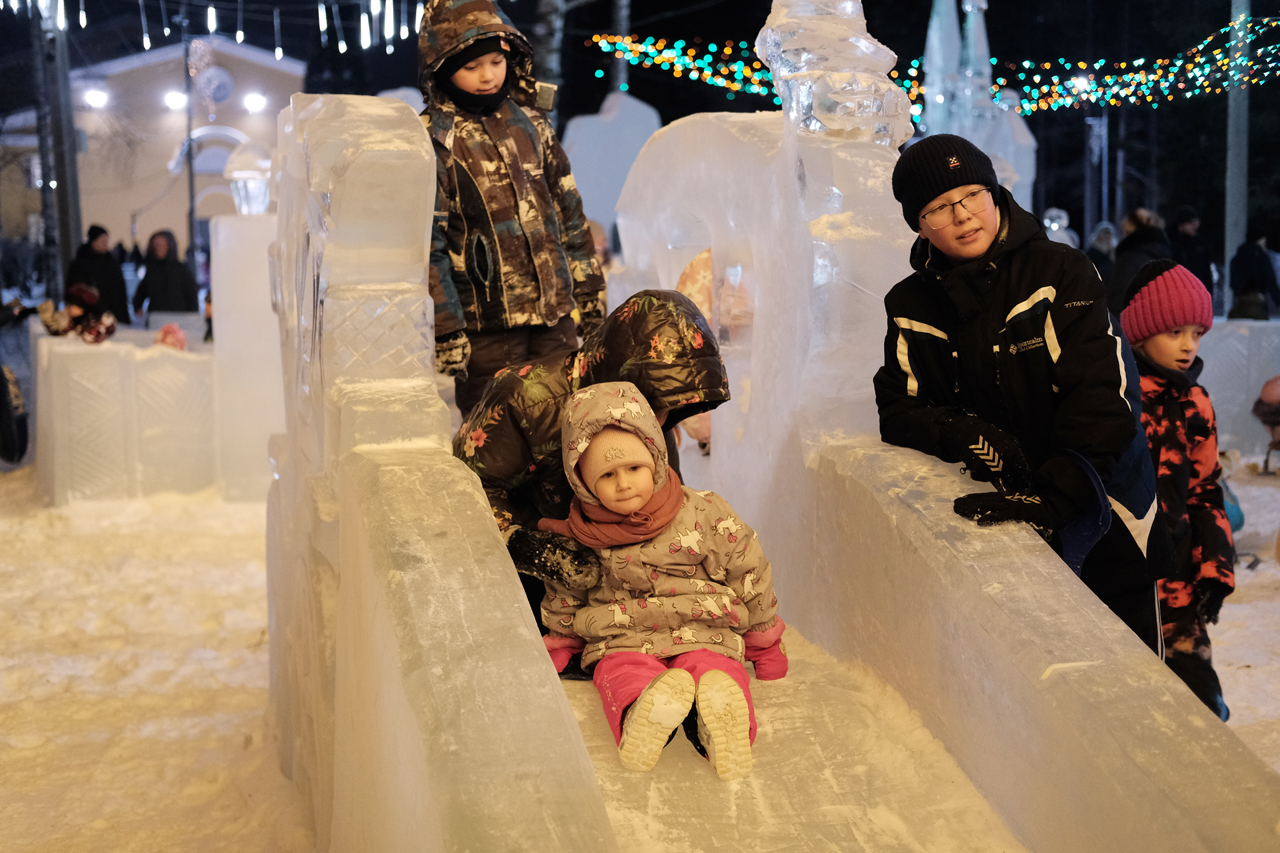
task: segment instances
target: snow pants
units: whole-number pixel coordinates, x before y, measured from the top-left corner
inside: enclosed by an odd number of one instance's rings
[[[1160,612],[1165,649],[1165,663],[1210,710],[1224,721],[1230,716],[1223,696],[1220,682],[1212,663],[1212,650],[1206,624],[1197,607],[1195,589],[1189,582],[1164,580],[1159,582]]]
[[[605,715],[617,743],[621,741],[623,716],[652,680],[669,668],[679,668],[688,671],[696,684],[706,672],[717,669],[726,673],[739,685],[745,695],[750,721],[750,742],[755,743],[756,723],[748,676],[743,665],[736,660],[706,649],[699,650],[664,659],[637,652],[616,652],[605,655],[595,666],[593,680],[601,698]]]

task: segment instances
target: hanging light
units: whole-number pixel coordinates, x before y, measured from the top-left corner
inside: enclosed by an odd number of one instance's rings
[[[369,17],[368,13],[362,11],[360,17],[360,42],[362,49],[368,49],[371,45],[371,34]]]
[[[249,113],[254,114],[262,111],[266,107],[267,103],[266,99],[261,93],[251,93],[246,95],[243,101],[244,107]]]
[[[65,4],[65,0],[58,0],[56,15],[56,24],[59,30],[65,31],[67,28],[67,22]]]
[[[408,38],[409,31],[407,23],[408,19],[408,4],[407,0],[401,0],[400,11],[400,39],[404,40]]]
[[[415,15],[415,32],[421,32],[422,23],[424,15],[424,3],[420,0],[417,1]]]
[[[84,4],[84,0],[80,0],[79,7],[79,25],[83,30],[87,25],[87,18]]]
[[[237,18],[236,39],[237,43],[243,43],[244,38],[243,25],[244,0],[238,0],[237,5]]]
[[[170,31],[169,18],[165,0],[159,0],[162,20],[163,33],[166,38],[170,35]]]
[[[383,13],[383,34],[386,45],[386,51],[389,55],[394,52],[393,40],[395,36],[393,6],[393,0],[388,0]]]
[[[84,98],[87,104],[92,108],[99,109],[105,107],[109,100],[107,92],[96,88],[85,91]]]
[[[273,11],[275,38],[275,58],[278,62],[283,56],[281,32],[281,23],[279,7],[275,7]]]
[[[344,55],[347,50],[342,22],[336,2],[332,7],[334,25],[338,40],[339,53]]]
[[[326,10],[323,2],[318,4],[318,13],[321,42],[322,47],[327,47],[328,41],[328,26]]]
[[[149,35],[147,17],[146,17],[144,0],[139,0],[139,6],[142,29],[142,42],[145,50],[149,50],[151,45]]]
[[[187,101],[187,97],[183,92],[171,91],[164,95],[164,103],[168,109],[175,111],[185,108]]]
[[[214,5],[209,5],[207,12],[207,28],[209,33],[212,34],[216,32],[217,28],[217,14]]]

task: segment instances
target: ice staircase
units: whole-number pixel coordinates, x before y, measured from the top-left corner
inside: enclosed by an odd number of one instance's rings
[[[954,468],[866,439],[868,377],[879,356],[882,293],[900,264],[907,235],[886,197],[894,153],[888,147],[818,139],[787,146],[778,116],[695,116],[659,133],[641,155],[624,195],[623,226],[633,285],[672,286],[687,259],[710,246],[718,279],[749,290],[754,312],[725,312],[734,399],[715,413],[711,481],[757,526],[773,560],[782,610],[794,627],[792,676],[757,688],[762,728],[751,778],[723,785],[678,737],[652,775],[620,769],[589,684],[561,684],[548,661],[477,479],[449,453],[448,413],[432,382],[431,300],[422,281],[435,175],[431,146],[411,108],[381,99],[298,95],[280,117],[279,232],[273,249],[273,291],[283,346],[287,433],[272,439],[274,474],[268,505],[272,728],[283,769],[310,807],[320,851],[854,850],[1225,851],[1280,849],[1280,779],[1213,718],[1028,531],[976,531],[951,515],[949,500],[968,485]],[[717,152],[711,165],[690,152]]]

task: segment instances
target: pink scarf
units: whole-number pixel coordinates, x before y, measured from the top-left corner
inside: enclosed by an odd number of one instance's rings
[[[558,533],[570,537],[591,548],[606,548],[638,543],[653,538],[674,520],[683,503],[683,489],[678,475],[669,466],[665,486],[653,495],[643,508],[625,516],[596,505],[585,504],[576,495],[571,504],[569,518],[565,520],[543,518],[538,523],[539,529]]]

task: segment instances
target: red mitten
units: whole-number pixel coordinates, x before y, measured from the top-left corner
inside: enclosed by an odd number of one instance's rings
[[[782,641],[782,634],[786,626],[780,616],[773,627],[764,631],[749,631],[744,635],[745,657],[754,664],[756,677],[760,680],[774,680],[783,678],[788,672],[788,661]]]
[[[571,637],[553,634],[543,635],[544,644],[558,673],[562,672],[574,654],[582,651],[585,646],[585,641],[579,637]]]

